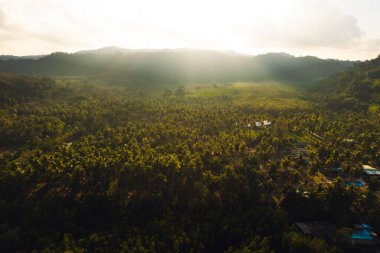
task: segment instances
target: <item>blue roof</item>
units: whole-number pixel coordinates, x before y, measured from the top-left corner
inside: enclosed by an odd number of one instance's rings
[[[373,228],[367,224],[362,224],[362,227],[366,229],[372,230]]]
[[[346,183],[347,185],[352,186],[360,187],[366,185],[365,183],[358,181],[350,181]]]
[[[357,231],[353,233],[352,234],[352,239],[367,240],[372,240],[370,241],[374,240],[374,239],[368,230],[364,229],[362,230]]]

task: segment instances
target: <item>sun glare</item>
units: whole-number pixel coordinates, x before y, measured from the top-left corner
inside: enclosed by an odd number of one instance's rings
[[[164,1],[139,1],[134,3],[122,1],[112,1],[106,6],[98,1],[89,3],[83,2],[73,2],[76,6],[76,15],[89,22],[93,28],[100,36],[91,39],[90,44],[98,45],[115,44],[120,46],[136,48],[147,47],[188,47],[209,48],[225,50],[232,49],[242,52],[246,51],[252,41],[259,41],[259,37],[268,25],[285,16],[290,14],[291,8],[287,5],[279,3],[281,8],[274,8],[268,3],[260,1],[181,1],[168,0]]]
[[[361,4],[366,8],[362,10],[351,0],[347,8],[338,0],[325,1],[307,0],[260,1],[252,0],[221,1],[209,0],[180,1],[170,0],[154,1],[148,0],[132,1],[110,0],[106,2],[85,0],[81,1],[67,0],[54,0],[37,1],[32,4],[26,0],[15,1],[3,0],[0,7],[0,25],[1,47],[10,53],[23,54],[27,52],[49,53],[53,51],[69,51],[73,52],[86,48],[95,48],[113,45],[128,48],[200,48],[222,50],[231,50],[243,53],[254,54],[275,51],[285,51],[292,54],[307,54],[348,58],[368,58],[376,56],[379,48],[379,34],[376,21],[377,15],[375,11],[368,11],[368,2]],[[349,53],[345,48],[350,48]]]

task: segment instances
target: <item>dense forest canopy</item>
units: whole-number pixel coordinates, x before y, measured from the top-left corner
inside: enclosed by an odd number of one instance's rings
[[[9,72],[73,76],[64,78],[11,74],[0,74],[0,247],[2,252],[268,252],[376,252],[376,246],[365,246],[352,243],[353,224],[369,223],[375,232],[380,232],[380,182],[374,178],[365,179],[367,185],[359,187],[348,184],[364,175],[362,165],[380,166],[379,58],[359,64],[320,83],[317,90],[285,85],[277,80],[311,80],[344,69],[351,64],[308,57],[297,58],[287,55],[270,54],[253,58],[209,52],[202,56],[192,52],[152,52],[148,54],[139,52],[126,55],[54,54],[38,60],[20,60],[0,62],[0,69]],[[299,232],[294,223],[316,221],[330,222],[336,229],[332,237],[311,237]],[[149,92],[133,88],[134,80],[141,79],[173,84]],[[130,82],[127,86],[110,86],[88,81],[102,75]],[[266,68],[259,73],[272,77],[273,82],[255,82],[257,64]],[[330,102],[339,97],[354,99],[355,104]],[[211,82],[206,85],[183,85],[187,82]],[[86,82],[75,75],[90,77]],[[334,174],[338,167],[340,175]]]
[[[336,108],[368,108],[374,112],[379,112],[380,96],[380,56],[375,59],[358,64],[352,68],[350,68],[329,78],[322,81],[317,85],[310,87],[310,91],[318,95],[317,97],[326,103]]]

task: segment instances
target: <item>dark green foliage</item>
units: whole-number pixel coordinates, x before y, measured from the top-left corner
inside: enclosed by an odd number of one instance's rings
[[[296,253],[322,253],[320,252],[327,253],[337,253],[341,251],[338,251],[338,250],[328,246],[328,245],[324,240],[316,238],[310,238],[299,233],[293,232],[291,232],[284,235],[284,248],[289,250],[283,252]]]
[[[339,178],[326,187],[312,182],[312,177],[321,169],[342,165],[349,175],[357,175],[361,163],[380,164],[378,134],[380,130],[380,119],[371,113],[361,114],[354,111],[338,114],[331,111],[297,107],[291,110],[234,103],[229,100],[192,97],[184,87],[148,94],[138,90],[92,86],[73,81],[12,75],[0,75],[0,82],[0,202],[0,247],[3,252],[160,252],[336,252],[339,243],[309,238],[293,231],[291,225],[294,221],[323,219],[339,225],[348,225],[352,222],[368,221],[379,231],[379,201],[373,192],[377,187],[376,182],[371,183],[369,191],[348,187]],[[291,151],[301,140],[309,142],[304,157],[291,158]],[[273,125],[266,128],[253,128],[254,121],[271,120]],[[355,138],[355,144],[345,144],[344,138]],[[56,54],[60,61],[69,56]]]
[[[310,90],[316,94],[315,98],[322,102],[323,104],[332,109],[336,109],[341,110],[341,109],[358,110],[367,110],[369,106],[378,106],[380,102],[380,55],[378,58],[358,64],[351,68],[328,79],[324,80],[318,85],[311,87]],[[379,112],[373,107],[373,111]]]

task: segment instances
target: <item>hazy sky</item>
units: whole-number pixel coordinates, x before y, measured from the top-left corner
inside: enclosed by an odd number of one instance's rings
[[[380,54],[380,0],[233,0],[229,1],[217,0],[190,0],[186,1],[176,0],[137,0],[133,1],[113,0],[102,1],[92,0],[0,0],[0,54],[28,55],[33,54],[44,54],[56,51],[74,52],[79,50],[109,46],[116,46],[128,48],[199,48],[234,51],[249,54],[258,54],[268,52],[286,52],[296,55],[313,55],[325,58],[354,59],[371,59]]]

